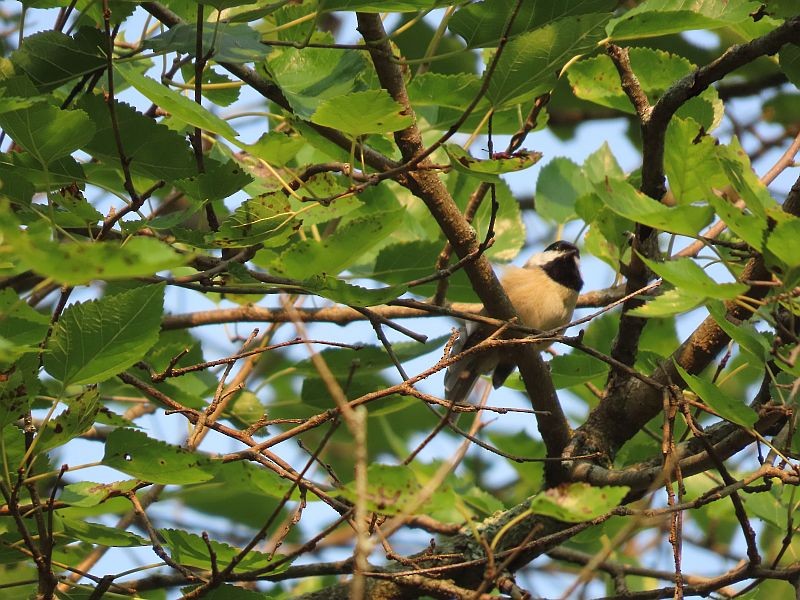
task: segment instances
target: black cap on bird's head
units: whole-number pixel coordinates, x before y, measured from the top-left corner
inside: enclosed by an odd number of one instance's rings
[[[573,244],[566,241],[560,240],[551,244],[545,248],[544,252],[548,252],[552,251],[561,253],[574,254],[580,257],[580,252],[578,248]]]
[[[541,268],[554,282],[579,292],[582,287],[583,283],[579,268],[580,251],[575,245],[567,241],[559,240],[546,247],[542,253],[533,256],[528,262],[526,266],[533,266]]]

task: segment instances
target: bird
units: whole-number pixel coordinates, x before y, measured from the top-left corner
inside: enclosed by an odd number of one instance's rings
[[[580,251],[574,244],[561,240],[548,245],[542,252],[534,254],[522,267],[509,266],[505,270],[500,282],[514,307],[522,325],[543,331],[558,329],[570,322],[583,282],[580,271]],[[480,376],[493,371],[492,380],[494,389],[500,387],[517,366],[502,348],[495,348],[468,356],[450,366],[445,373],[445,398],[455,404],[466,404],[471,391]],[[460,329],[459,335],[450,352],[450,358],[477,345],[495,331],[495,327],[470,321]],[[534,346],[539,351],[545,349],[550,343],[543,342]]]

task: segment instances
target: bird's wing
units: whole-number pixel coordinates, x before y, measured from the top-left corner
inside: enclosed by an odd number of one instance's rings
[[[445,398],[456,403],[465,403],[476,381],[481,375],[490,371],[496,366],[498,359],[497,351],[490,351],[473,354],[452,365],[446,370],[444,383],[445,391]],[[451,357],[456,355],[475,346],[491,334],[492,329],[473,322],[469,322],[460,328],[459,335],[450,352]]]

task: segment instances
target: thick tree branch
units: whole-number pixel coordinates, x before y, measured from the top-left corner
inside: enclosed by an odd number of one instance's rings
[[[537,415],[538,426],[550,457],[557,457],[569,441],[570,431],[549,376],[537,352],[531,346],[515,349],[514,354],[534,408],[548,413]],[[407,175],[407,185],[426,205],[460,259],[477,250],[479,242],[474,231],[461,213],[437,174],[426,170],[419,170]],[[378,15],[359,13],[358,17],[359,29],[368,45],[379,80],[397,102],[404,106],[405,113],[413,115],[399,66],[388,59],[390,46]],[[490,315],[503,320],[514,320],[516,314],[485,255],[463,266],[466,274]],[[409,127],[395,133],[395,140],[406,162],[425,151],[421,136],[415,123]],[[564,473],[559,463],[548,463],[547,472],[550,483],[555,483],[562,479]],[[427,158],[419,166],[426,166]]]

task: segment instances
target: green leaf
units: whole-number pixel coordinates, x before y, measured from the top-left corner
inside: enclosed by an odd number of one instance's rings
[[[270,73],[285,95],[296,115],[308,120],[323,101],[355,91],[357,79],[366,67],[362,54],[356,51],[313,48],[296,49],[292,48],[281,48],[271,54],[267,62]]]
[[[721,220],[725,222],[728,228],[742,240],[758,251],[763,250],[767,229],[767,221],[763,218],[743,211],[724,199],[713,195],[707,198],[708,202],[714,209]]]
[[[276,600],[276,596],[267,593],[250,590],[239,586],[227,584],[223,584],[216,587],[207,593],[203,593],[204,600]],[[183,592],[189,592],[196,588],[189,586]]]
[[[88,508],[96,506],[108,499],[110,495],[115,492],[120,492],[125,493],[131,491],[139,484],[138,480],[133,479],[107,484],[103,484],[86,481],[66,485],[59,496],[59,501],[72,506]]]
[[[705,297],[698,297],[695,293],[685,291],[682,289],[672,289],[664,292],[642,306],[629,311],[630,315],[648,318],[663,318],[690,311],[704,303]]]
[[[365,214],[337,227],[336,231],[320,241],[309,239],[303,240],[289,246],[272,265],[274,271],[291,278],[304,280],[319,274],[336,275],[348,267],[358,262],[362,255],[392,233],[401,223],[403,215],[403,208],[382,212]]]
[[[505,181],[501,180],[495,184],[495,196],[499,206],[494,222],[494,243],[489,249],[486,254],[491,260],[499,262],[508,262],[514,259],[523,247],[526,239],[526,231],[519,204]],[[460,172],[454,171],[447,176],[447,187],[460,209],[465,210],[468,199],[473,192],[477,183],[475,178]],[[482,203],[472,222],[473,227],[482,241],[486,237],[492,214],[491,191]]]
[[[67,156],[89,142],[95,133],[95,125],[88,114],[80,110],[63,111],[48,105],[37,105],[32,107],[15,111],[0,113],[0,127],[18,144],[33,156],[41,165],[46,166],[53,160]]]
[[[575,386],[608,374],[609,366],[605,363],[586,354],[573,352],[569,354],[556,356],[549,363],[553,383],[557,390]]]
[[[521,150],[509,156],[497,157],[490,159],[476,159],[460,146],[456,144],[447,144],[443,147],[451,160],[451,164],[455,169],[484,181],[492,183],[498,182],[500,174],[515,172],[531,167],[541,159],[542,153],[533,151]]]
[[[617,179],[621,180],[625,178],[625,174],[616,159],[607,141],[606,141],[593,153],[583,162],[583,169],[587,178],[593,183],[603,182],[607,179]]]
[[[576,218],[575,205],[578,198],[590,192],[592,187],[580,167],[567,158],[557,157],[542,168],[538,176],[535,195],[536,201],[536,212],[544,218],[549,219],[559,224],[564,224]]]
[[[505,0],[488,0],[468,4],[458,10],[448,23],[448,29],[463,37],[469,48],[479,48],[497,45],[506,27],[509,14],[509,3]],[[556,2],[549,0],[532,0],[522,3],[511,26],[509,37],[544,26],[561,18],[591,13],[610,12],[615,8],[614,0],[563,0]]]
[[[142,287],[89,302],[74,304],[66,309],[57,324],[49,341],[44,363],[46,370],[64,385],[99,382],[109,378],[133,365],[157,342],[163,308],[164,284]]]
[[[534,513],[550,517],[563,522],[574,523],[586,521],[605,514],[617,506],[621,502],[630,489],[625,486],[613,486],[597,487],[584,483],[571,483],[546,490],[536,495],[531,501],[531,509]]]
[[[119,134],[123,142],[124,153],[132,173],[156,179],[179,179],[192,176],[197,173],[197,166],[193,155],[185,138],[150,118],[143,115],[127,104],[115,102],[115,110]],[[83,146],[84,150],[96,158],[120,170],[120,160],[108,107],[101,96],[84,96],[78,104],[89,115],[97,130],[90,142]]]
[[[201,536],[185,531],[174,529],[162,529],[158,531],[170,551],[173,560],[186,566],[210,570],[212,565],[208,546]],[[251,549],[233,571],[234,573],[262,569],[268,569],[272,563],[282,559],[282,555],[271,556]],[[240,554],[241,550],[227,544],[210,540],[211,551],[215,554],[217,567],[221,570],[225,569],[234,557]],[[279,573],[287,569],[292,561],[287,561],[269,572],[273,574]]]
[[[766,245],[767,249],[777,258],[781,261],[786,268],[792,268],[800,266],[800,244],[797,243],[800,238],[800,219],[796,218],[789,218],[789,219],[778,223],[770,233]]]
[[[291,207],[287,196],[281,192],[274,192],[245,201],[229,216],[221,223],[218,231],[206,236],[207,241],[214,246],[223,247],[242,247],[268,242],[268,246],[279,246],[284,244],[295,231],[299,224],[296,220],[297,214]]]
[[[152,102],[169,113],[175,118],[188,124],[217,135],[234,143],[238,143],[237,137],[238,132],[225,121],[207,110],[194,101],[142,74],[132,65],[117,63],[114,70],[120,75],[132,86]]]
[[[635,114],[635,110],[621,86],[619,75],[610,57],[605,55],[582,60],[573,65],[567,73],[573,92],[579,98],[629,114]],[[695,67],[690,61],[682,57],[659,50],[633,47],[629,49],[631,68],[651,103],[653,105],[674,82],[693,71]],[[709,88],[682,106],[677,113],[677,117],[693,117],[705,127],[706,131],[713,129],[721,119],[723,107],[715,88]]]
[[[225,199],[238,192],[254,180],[239,164],[232,160],[224,164],[206,159],[206,171],[185,179],[178,180],[174,182],[176,186],[197,202],[202,202]]]
[[[245,24],[228,24],[220,23],[213,26],[206,26],[203,30],[203,56],[211,53],[213,61],[240,64],[252,62],[259,63],[270,53],[270,48],[262,43],[260,34],[254,29]],[[193,24],[182,23],[165,32],[160,35],[144,41],[143,47],[158,52],[175,52],[195,56],[196,49],[197,27]]]
[[[63,528],[63,532],[69,537],[95,545],[110,547],[137,547],[150,545],[150,541],[134,533],[96,523],[66,517],[60,512],[55,512]]]
[[[16,201],[28,205],[34,192],[44,192],[78,183],[80,188],[86,179],[83,167],[70,155],[51,162],[47,165],[41,165],[34,156],[27,153],[15,153],[0,154],[0,180],[12,201]],[[7,195],[3,193],[0,197]]]
[[[713,382],[691,375],[676,363],[675,367],[690,389],[706,404],[724,419],[728,421],[751,430],[757,419],[755,412],[740,401],[730,396],[721,390]]]
[[[365,501],[367,510],[387,515],[397,515],[414,506],[422,488],[414,473],[409,467],[396,465],[372,464],[367,469],[368,486]],[[344,486],[341,492],[343,497],[355,502],[357,497],[355,482],[350,482]]]
[[[680,258],[663,262],[658,262],[642,257],[642,259],[648,267],[665,280],[671,283],[684,292],[703,298],[726,299],[731,299],[748,291],[748,286],[741,283],[720,283],[706,274],[706,272],[690,258]]]
[[[330,275],[320,274],[304,280],[300,282],[300,286],[306,291],[326,298],[335,302],[352,306],[368,307],[386,303],[397,298],[407,291],[407,286],[401,285],[388,286],[379,288],[366,288],[346,282]]]
[[[713,216],[713,211],[710,207],[688,205],[672,207],[668,207],[637,191],[628,182],[612,179],[602,182],[595,183],[594,188],[595,192],[606,206],[615,213],[636,222],[661,230],[691,236],[696,236],[700,230],[710,222]]]
[[[15,67],[24,72],[42,93],[50,91],[74,79],[106,67],[107,60],[102,50],[105,46],[104,36],[99,30],[83,26],[73,38],[57,31],[46,31],[27,36],[18,50],[11,54],[11,60]]]
[[[553,88],[562,68],[576,56],[592,51],[605,36],[604,27],[609,18],[608,14],[591,14],[561,19],[536,30],[522,34],[509,42],[504,49],[489,85],[487,97],[496,109],[527,101]]]
[[[733,2],[723,0],[659,0],[647,0],[609,23],[607,29],[609,37],[616,41],[661,36],[696,29],[716,29],[733,25],[751,19],[750,15],[758,11],[760,3],[743,0]]]
[[[213,477],[212,461],[200,455],[188,452],[180,448],[149,437],[143,432],[130,429],[114,429],[107,438],[102,464],[142,480],[165,485],[175,485],[199,483],[207,481]]]
[[[740,346],[741,349],[752,354],[755,358],[763,363],[769,360],[771,349],[771,344],[765,335],[759,332],[749,323],[743,323],[735,324],[729,321],[726,317],[726,311],[724,305],[720,302],[709,302],[706,306],[710,314],[725,333]]]
[[[285,133],[274,131],[269,131],[261,136],[254,144],[242,147],[248,152],[272,165],[283,166],[290,162],[305,145],[307,141],[298,135],[290,135]]]
[[[68,408],[55,418],[48,421],[45,427],[40,430],[38,437],[37,450],[45,452],[62,445],[84,433],[94,424],[96,416],[100,408],[98,400],[100,395],[94,386],[68,401]]]
[[[411,104],[416,108],[423,106],[447,107],[457,110],[463,110],[477,95],[481,86],[481,80],[477,75],[470,73],[446,74],[430,72],[426,72],[415,77],[409,82],[407,90]]]
[[[429,10],[440,6],[444,6],[452,3],[448,0],[323,0],[322,5],[326,11],[332,11],[336,10],[347,11],[356,11],[377,13],[390,12],[414,12],[424,10]]]
[[[48,240],[48,234],[38,225],[23,231],[7,219],[0,223],[0,229],[10,247],[14,249],[23,265],[40,274],[67,285],[81,285],[96,279],[109,280],[151,275],[156,272],[181,266],[191,259],[191,255],[180,255],[168,245],[153,238],[135,237],[124,243],[115,241],[60,243]]]
[[[670,190],[679,204],[686,204],[707,199],[710,188],[723,189],[727,183],[727,179],[718,162],[716,140],[710,136],[704,134],[702,127],[692,119],[682,119],[674,116],[667,129],[664,158],[665,171],[669,182]]]
[[[0,336],[13,344],[26,345],[36,345],[42,341],[49,328],[49,319],[47,315],[32,308],[10,288],[5,288],[0,293]]]
[[[800,46],[793,44],[787,44],[781,48],[779,55],[779,62],[781,69],[790,81],[795,87],[800,88]]]
[[[340,130],[354,137],[372,133],[386,133],[404,129],[412,124],[412,116],[403,113],[404,107],[393,100],[384,89],[355,92],[329,98],[321,102],[310,119],[314,123]]]

